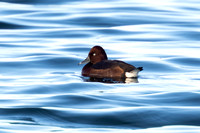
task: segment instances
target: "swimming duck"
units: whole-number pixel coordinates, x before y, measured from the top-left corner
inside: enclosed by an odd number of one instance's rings
[[[100,46],[94,46],[90,51],[87,58],[83,61],[78,64],[83,64],[88,63],[83,67],[82,72],[82,76],[88,77],[103,78],[114,78],[118,77],[123,78],[130,78],[130,77],[134,78],[138,77],[138,73],[143,70],[143,67],[137,67],[137,68],[134,66],[129,64],[122,61],[116,60],[108,60],[105,50]]]

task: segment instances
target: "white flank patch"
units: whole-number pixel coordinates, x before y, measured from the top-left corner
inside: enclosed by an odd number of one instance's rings
[[[124,73],[126,74],[124,75],[129,78],[134,77],[138,77],[138,74],[139,70],[137,69],[134,70],[129,72]]]

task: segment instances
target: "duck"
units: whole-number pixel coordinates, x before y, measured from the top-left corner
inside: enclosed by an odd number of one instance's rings
[[[143,70],[143,67],[136,67],[132,65],[119,60],[108,60],[107,55],[105,51],[102,47],[97,45],[91,48],[88,55],[86,59],[79,63],[79,65],[82,64],[86,64],[82,69],[82,76],[86,77],[101,78],[136,78],[138,77],[138,73]]]

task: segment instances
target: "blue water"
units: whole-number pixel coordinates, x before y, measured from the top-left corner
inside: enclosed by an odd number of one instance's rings
[[[167,0],[163,1],[151,0],[93,0],[59,0],[1,0],[0,5],[0,120],[0,133],[18,133],[26,132],[49,133],[53,132],[60,133],[83,133],[81,132],[94,133],[110,132],[117,133],[135,133],[158,132],[162,133],[169,132],[184,133],[188,132],[192,133],[200,131],[200,51],[200,2],[197,0]],[[90,49],[95,45],[101,45],[107,52],[109,59],[115,59],[122,60],[138,67],[141,66],[145,69],[140,73],[140,77],[136,80],[124,83],[108,83],[93,81],[86,79],[81,76],[81,70],[83,66],[76,65],[86,57]]]

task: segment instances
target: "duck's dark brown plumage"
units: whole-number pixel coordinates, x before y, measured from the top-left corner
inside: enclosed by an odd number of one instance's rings
[[[137,74],[138,72],[143,70],[142,66],[137,68],[129,64],[122,61],[116,60],[109,60],[108,61],[107,56],[103,48],[99,46],[94,46],[90,51],[86,60],[79,64],[81,64],[87,62],[89,62],[83,67],[82,71],[82,75],[88,77],[106,78],[123,77],[127,77],[128,74],[130,78],[132,73],[133,77],[137,77]]]

